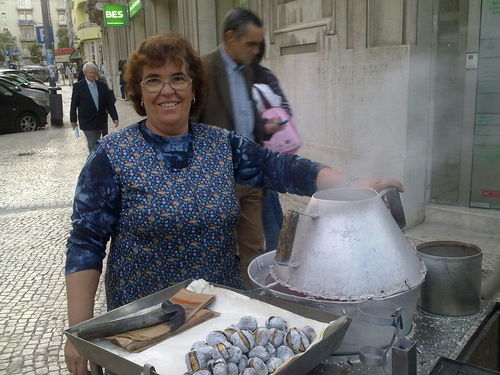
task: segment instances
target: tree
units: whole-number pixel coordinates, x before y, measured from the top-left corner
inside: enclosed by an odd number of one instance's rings
[[[67,28],[59,28],[56,33],[58,39],[57,48],[59,49],[64,48],[68,48],[70,47],[69,40],[68,32]]]
[[[4,63],[5,59],[5,57],[3,51],[6,50],[10,50],[10,48],[16,46],[16,38],[11,35],[9,31],[5,31],[0,33],[0,63]]]
[[[30,58],[33,63],[39,63],[43,60],[42,55],[42,47],[41,45],[36,43],[32,43],[27,47],[30,53]]]

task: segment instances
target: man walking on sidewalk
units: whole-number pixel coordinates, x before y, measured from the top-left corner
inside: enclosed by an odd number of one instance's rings
[[[208,89],[201,108],[196,118],[199,122],[222,127],[236,132],[257,142],[263,141],[264,135],[263,127],[257,124],[258,117],[251,95],[251,88],[254,81],[254,72],[250,65],[259,51],[260,45],[264,37],[264,30],[261,20],[249,10],[241,8],[235,8],[228,13],[223,25],[224,41],[218,49],[202,57],[208,75]],[[237,189],[241,210],[240,218],[237,228],[237,243],[241,264],[241,275],[245,286],[249,286],[249,281],[246,270],[251,260],[262,253],[264,240],[261,215],[262,205],[262,190],[245,185],[238,185]]]
[[[67,76],[69,85],[72,86],[73,84],[76,72],[76,69],[71,65],[67,65],[65,70],[66,76]]]
[[[85,78],[73,85],[73,88],[70,111],[70,120],[73,128],[78,127],[77,118],[78,111],[78,120],[80,128],[84,133],[87,140],[89,152],[92,150],[98,139],[106,135],[108,130],[107,121],[108,112],[117,128],[119,124],[118,115],[115,106],[108,89],[105,83],[97,81],[98,73],[98,68],[93,62],[87,62],[83,67],[83,71]]]

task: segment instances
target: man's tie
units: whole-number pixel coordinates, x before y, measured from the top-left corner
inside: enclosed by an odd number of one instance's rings
[[[97,110],[99,110],[98,93],[97,87],[95,82],[92,82],[89,86],[90,92],[94,102]]]

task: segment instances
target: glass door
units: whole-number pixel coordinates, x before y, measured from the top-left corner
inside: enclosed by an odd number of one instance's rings
[[[478,78],[474,135],[474,143],[470,205],[474,207],[493,208],[500,209],[500,0],[482,0],[480,42],[478,65]]]
[[[468,0],[438,0],[438,15],[436,48],[434,62],[434,111],[431,186],[431,201],[435,203],[458,205],[461,172],[462,154],[462,139],[463,113],[465,94],[465,64],[464,60],[466,53],[468,22]]]

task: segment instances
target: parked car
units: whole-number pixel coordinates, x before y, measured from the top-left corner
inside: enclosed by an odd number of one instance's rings
[[[46,92],[28,87],[24,85],[19,86],[16,83],[1,75],[0,76],[0,85],[1,85],[29,97],[33,100],[38,104],[44,107],[48,113],[50,110],[49,94]]]
[[[21,76],[21,77],[26,79],[31,82],[36,82],[44,84],[42,83],[44,82],[34,77],[29,73],[25,71],[14,69],[0,68],[0,74],[13,74]]]
[[[2,117],[2,121],[0,121],[0,132],[4,133],[13,132],[21,132],[33,131],[47,124],[47,113],[44,107],[41,106],[36,103],[30,98],[16,91],[1,85],[0,86],[0,112]]]
[[[32,75],[33,77],[38,79],[44,82],[48,82],[50,77],[49,74],[48,68],[46,67],[41,66],[37,65],[27,65],[21,68],[21,70],[23,70]]]
[[[49,92],[48,86],[43,83],[35,82],[31,82],[24,78],[18,75],[9,73],[1,73],[0,71],[0,76],[4,78],[8,79],[20,86],[28,87],[28,88],[40,90],[44,92]]]

